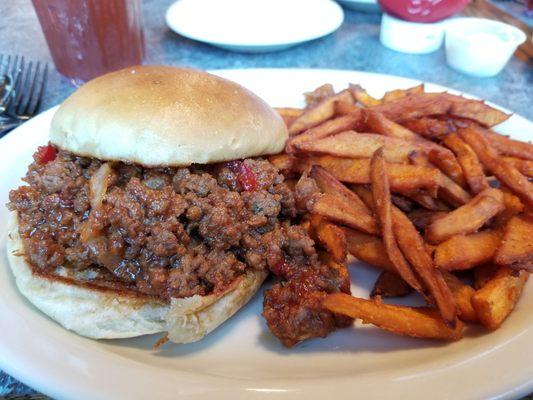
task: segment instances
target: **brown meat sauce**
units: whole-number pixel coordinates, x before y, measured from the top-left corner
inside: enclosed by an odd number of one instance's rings
[[[344,322],[321,308],[320,299],[324,294],[339,291],[344,282],[338,273],[319,263],[313,242],[301,227],[291,223],[297,215],[293,193],[273,165],[263,159],[247,159],[241,162],[249,175],[244,183],[233,163],[202,166],[194,165],[187,168],[148,168],[117,162],[110,163],[102,198],[96,204],[91,179],[97,171],[102,171],[102,161],[81,157],[60,150],[54,159],[45,163],[35,162],[30,165],[24,181],[28,184],[10,192],[8,208],[18,213],[20,234],[23,240],[25,254],[36,273],[54,275],[61,271],[86,281],[101,282],[103,287],[120,287],[167,301],[172,297],[210,294],[222,291],[248,268],[259,270],[273,270],[286,280],[265,293],[265,317],[271,329],[287,346],[309,337],[323,336]],[[283,274],[279,273],[280,262],[286,267]]]

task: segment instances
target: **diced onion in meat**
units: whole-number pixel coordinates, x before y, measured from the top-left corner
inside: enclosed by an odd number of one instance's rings
[[[100,167],[94,174],[91,178],[89,187],[90,189],[90,204],[92,210],[98,209],[101,205],[106,192],[109,185],[112,171],[109,163],[103,163]]]

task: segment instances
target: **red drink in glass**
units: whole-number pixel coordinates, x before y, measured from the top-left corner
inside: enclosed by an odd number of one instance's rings
[[[49,48],[56,67],[60,73],[78,83],[84,82],[102,74],[129,66],[141,64],[144,57],[144,39],[142,29],[141,0],[32,0]]]

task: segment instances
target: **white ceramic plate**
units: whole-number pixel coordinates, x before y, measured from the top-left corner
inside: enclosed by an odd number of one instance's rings
[[[482,330],[471,332],[461,341],[449,344],[399,337],[369,326],[357,326],[336,332],[325,339],[313,339],[289,350],[284,348],[269,332],[260,314],[262,299],[261,292],[238,314],[202,341],[197,344],[166,346],[158,352],[149,349],[158,336],[124,340],[96,341],[85,339],[65,330],[40,313],[19,295],[8,267],[3,245],[0,251],[0,368],[38,390],[57,398],[95,399],[146,398],[168,399],[186,395],[196,399],[262,399],[266,398],[321,399],[325,397],[373,399],[479,399],[516,397],[533,391],[533,279],[529,283],[515,311],[498,331],[487,333]],[[328,81],[340,89],[349,82],[361,83],[372,95],[381,96],[385,90],[414,86],[417,82],[399,77],[344,71],[310,70],[230,70],[216,73],[245,85],[275,106],[298,106],[302,104],[302,93]],[[36,146],[46,143],[48,126],[53,113],[54,108],[34,118],[0,141],[0,204],[6,204],[9,189],[18,186]],[[360,264],[351,268],[353,294],[366,296],[377,273],[369,267]],[[500,129],[524,140],[533,137],[533,124],[514,114]],[[5,242],[5,223],[0,224],[0,242]],[[0,206],[0,221],[5,222],[7,210]],[[427,85],[429,91],[443,91],[443,87]]]
[[[377,0],[337,0],[338,3],[347,8],[352,10],[365,12],[370,13],[376,13],[381,12],[381,8],[379,5]]]
[[[168,26],[177,33],[188,38],[211,44],[229,50],[243,52],[265,52],[281,50],[298,44],[325,36],[337,30],[342,23],[344,18],[342,8],[331,0],[220,0],[180,0],[170,6],[166,14],[166,21]]]

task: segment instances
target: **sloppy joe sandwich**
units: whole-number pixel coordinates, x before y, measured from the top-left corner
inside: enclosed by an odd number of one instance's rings
[[[171,341],[182,343],[199,340],[227,319],[251,299],[271,269],[284,277],[300,275],[308,280],[322,270],[312,241],[302,227],[294,222],[297,213],[293,193],[278,170],[262,156],[282,152],[288,135],[286,126],[278,114],[252,92],[230,81],[197,70],[158,66],[138,66],[105,75],[83,85],[60,106],[52,121],[48,145],[38,148],[24,178],[25,184],[11,192],[8,207],[13,213],[7,247],[10,264],[20,292],[39,309],[66,328],[91,338],[120,338],[164,332]],[[279,286],[271,291],[265,316],[273,332],[288,346],[309,337],[327,335],[343,318],[322,309],[318,298]],[[315,278],[308,288],[329,286],[331,292],[346,284],[347,274],[332,270],[327,278]]]

